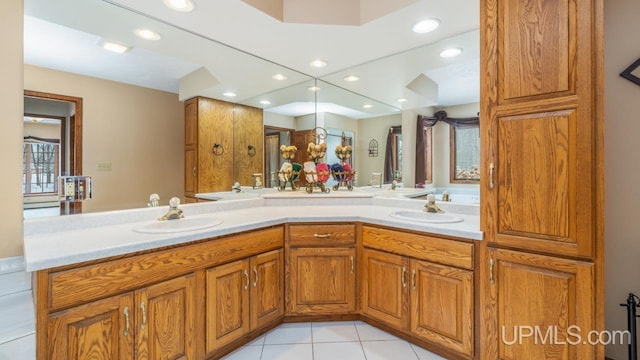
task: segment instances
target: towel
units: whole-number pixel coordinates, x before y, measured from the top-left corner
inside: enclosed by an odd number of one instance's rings
[[[329,168],[329,166],[325,163],[318,163],[316,166],[317,176],[318,182],[323,183],[325,183],[329,178],[330,173]]]
[[[344,175],[342,174],[337,174],[344,171],[342,165],[338,163],[331,165],[331,171],[333,172],[333,176],[336,181],[340,182],[344,181]]]
[[[317,181],[317,174],[316,163],[312,161],[308,161],[303,163],[305,175],[307,182],[312,183],[318,182]]]
[[[291,175],[292,167],[291,163],[286,162],[284,163],[283,163],[278,174],[278,177],[280,181],[288,181]]]
[[[292,163],[292,170],[293,172],[290,180],[292,181],[296,181],[298,179],[299,175],[302,170],[303,166],[301,164],[297,163],[293,162],[295,163]]]
[[[349,181],[353,180],[354,176],[352,168],[350,164],[346,163],[341,167],[343,167],[343,171],[348,174],[345,174],[345,181]]]

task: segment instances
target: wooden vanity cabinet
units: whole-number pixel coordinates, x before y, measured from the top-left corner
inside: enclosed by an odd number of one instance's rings
[[[287,315],[332,315],[354,313],[357,309],[356,295],[357,263],[355,224],[310,224],[300,225],[288,225],[288,242],[286,299]]]
[[[284,251],[280,249],[206,270],[206,353],[209,354],[253,331],[280,319],[284,314]]]
[[[472,358],[474,353],[473,270],[473,244],[385,229],[363,226],[363,235],[361,307],[363,315],[393,327],[414,337],[454,352],[468,358]]]
[[[250,331],[274,325],[281,321],[284,311],[284,271],[283,266],[284,226],[275,226],[248,232],[204,240],[194,243],[85,263],[38,271],[36,275],[35,297],[37,312],[36,335],[38,360],[113,359],[202,359],[210,348],[209,336],[219,329],[227,329],[236,323],[234,308],[243,306],[242,301],[235,302],[248,294],[249,305],[242,307],[240,311],[251,316],[241,325]],[[238,264],[244,266],[239,275],[227,270]],[[240,288],[239,295],[232,293],[233,287]],[[223,293],[225,299],[207,291]],[[245,270],[250,282],[246,290],[247,280]],[[220,303],[211,302],[211,296]]]
[[[107,298],[59,312],[51,315],[49,332],[50,346],[48,350],[49,359],[83,359],[88,358],[111,359],[194,359],[196,354],[195,301],[195,278],[193,273],[166,281],[132,292]]]

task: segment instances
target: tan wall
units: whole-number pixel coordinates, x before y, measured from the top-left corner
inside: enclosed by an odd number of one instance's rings
[[[183,195],[183,154],[184,132],[183,107],[176,94],[32,66],[24,65],[24,89],[73,96],[83,98],[83,174],[92,176],[94,188],[93,199],[83,203],[83,212],[88,212],[143,207],[147,204],[150,193],[159,193],[162,204],[167,204],[170,197]],[[112,171],[96,171],[98,163],[111,163]]]
[[[2,202],[0,209],[0,258],[22,255],[22,193],[21,189],[23,116],[23,78],[22,74],[23,60],[23,0],[0,1],[0,48],[2,52],[0,59],[0,111],[2,115],[0,122],[0,154],[2,154],[2,176],[0,176],[0,198]]]
[[[355,152],[358,163],[355,169],[357,173],[357,182],[356,186],[367,186],[371,180],[371,173],[382,173],[384,169],[384,162],[386,147],[387,135],[391,126],[398,126],[402,124],[402,120],[401,115],[394,115],[372,118],[358,120],[358,136],[356,136]],[[370,157],[368,152],[369,142],[374,139],[378,142],[378,157]]]
[[[42,124],[24,123],[23,132],[23,136],[30,136],[42,138],[47,139],[60,139],[61,135],[60,130],[60,124]]]
[[[619,73],[640,57],[640,43],[635,35],[640,33],[640,2],[624,0],[605,0],[605,97],[605,254],[605,327],[610,330],[627,330],[626,310],[618,305],[624,303],[630,291],[640,296],[640,223],[638,219],[640,212],[640,187],[637,182],[640,175],[637,144],[640,131],[640,86],[620,77]],[[607,356],[617,360],[628,359],[626,343],[622,345],[610,345],[606,347]]]

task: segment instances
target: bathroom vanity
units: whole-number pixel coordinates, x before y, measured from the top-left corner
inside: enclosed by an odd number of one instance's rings
[[[299,199],[261,198],[184,205],[185,219],[210,217],[220,222],[210,227],[189,231],[147,233],[134,231],[149,223],[166,209],[144,209],[74,216],[74,225],[64,224],[69,218],[37,220],[25,224],[25,251],[28,270],[35,272],[37,320],[38,359],[73,359],[99,353],[103,358],[138,359],[170,358],[191,359],[218,358],[285,321],[361,319],[450,358],[469,359],[474,357],[474,241],[482,239],[476,207],[450,205],[464,221],[445,224],[409,222],[391,216],[395,211],[421,210],[417,201],[366,197],[341,199],[317,195]],[[44,226],[55,230],[45,235]]]

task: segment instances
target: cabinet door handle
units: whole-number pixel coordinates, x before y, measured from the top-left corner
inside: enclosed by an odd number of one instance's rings
[[[350,256],[351,270],[351,274],[354,274],[355,270],[354,263],[354,257],[352,256]]]
[[[412,278],[411,282],[412,284],[412,288],[415,292],[416,288],[416,271],[414,268],[412,271]]]
[[[192,173],[195,178],[196,175],[196,169],[198,168],[194,167],[193,168]]]
[[[146,308],[145,303],[143,300],[140,304],[140,306],[142,313],[142,318],[141,329],[144,329],[146,325],[147,320],[146,315]]]
[[[214,143],[212,147],[212,153],[217,156],[219,156],[223,155],[225,151],[223,145],[222,145],[219,143]]]
[[[491,284],[493,284],[495,283],[494,274],[494,261],[491,257],[491,259],[489,259],[489,280]]]
[[[256,286],[257,288],[258,278],[258,273],[256,265],[255,267],[254,265],[253,270],[255,276],[253,284],[254,289]]]
[[[402,268],[402,272],[401,277],[402,287],[405,288],[407,287],[406,278],[405,278],[407,270],[406,267],[403,266]]]
[[[245,269],[244,272],[244,274],[246,278],[246,283],[244,287],[245,291],[246,290],[249,288],[249,284],[250,282],[248,270]]]
[[[494,189],[495,185],[494,180],[494,172],[495,166],[493,162],[489,164],[489,187],[492,189]]]
[[[332,236],[332,233],[319,234],[315,233],[314,234],[313,236],[316,238],[327,238]]]
[[[128,306],[125,306],[123,310],[123,311],[125,318],[125,325],[124,336],[126,337],[129,335],[130,331],[130,320],[129,313],[130,315],[130,310]]]

